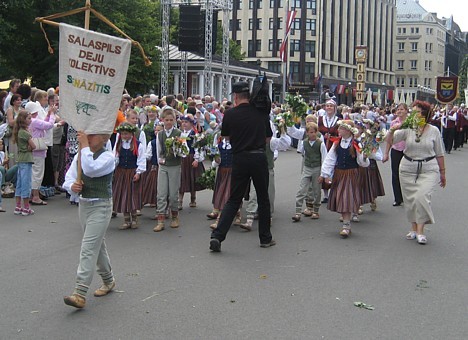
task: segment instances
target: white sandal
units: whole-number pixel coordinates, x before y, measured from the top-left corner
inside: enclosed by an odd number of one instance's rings
[[[415,231],[411,231],[406,235],[406,239],[408,240],[412,240],[416,239],[417,234],[416,233]]]
[[[427,239],[425,235],[421,234],[419,235],[417,235],[417,242],[420,244],[425,244],[427,243]]]

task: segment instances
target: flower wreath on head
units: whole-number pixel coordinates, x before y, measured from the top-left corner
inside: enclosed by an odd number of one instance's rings
[[[137,127],[132,125],[128,123],[123,123],[117,127],[116,130],[118,133],[125,132],[130,132],[134,134],[137,130]]]
[[[346,123],[341,120],[337,122],[337,124],[338,126],[347,130],[352,133],[353,136],[357,134],[358,133],[358,129],[352,126],[347,123]]]
[[[144,109],[146,112],[158,112],[159,110],[159,108],[155,105],[149,105],[151,106],[145,106]]]

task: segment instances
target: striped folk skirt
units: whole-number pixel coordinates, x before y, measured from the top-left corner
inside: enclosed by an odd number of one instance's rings
[[[145,204],[156,205],[157,203],[157,190],[158,170],[158,166],[153,166],[150,161],[148,161],[146,171],[142,175],[141,179],[142,195],[142,204],[145,205]]]
[[[371,196],[373,200],[378,197],[385,196],[385,191],[383,182],[380,173],[376,160],[370,159],[370,166],[366,169],[368,169],[368,180],[370,188]]]
[[[113,185],[113,210],[118,213],[131,213],[141,209],[142,205],[140,186],[141,186],[141,179],[137,182],[133,182],[133,178],[136,172],[136,169],[129,169],[117,167],[114,174]]]
[[[360,194],[361,204],[362,205],[373,202],[373,193],[372,193],[368,168],[366,167],[359,167],[358,169],[360,185],[359,186],[360,190]]]
[[[222,210],[225,204],[229,198],[231,190],[231,179],[232,167],[219,167],[217,171],[214,190],[212,200],[213,208],[216,209]]]
[[[186,157],[181,159],[181,179],[180,188],[179,192],[182,193],[200,191],[205,189],[204,187],[197,183],[197,179],[202,176],[205,170],[203,162],[198,162],[198,167],[194,168],[192,165],[194,158],[192,154],[190,154]]]
[[[335,170],[329,196],[328,204],[327,208],[331,211],[334,211],[340,213],[357,213],[358,210],[361,204],[361,187],[360,189],[361,182],[358,168],[353,169],[335,169]]]

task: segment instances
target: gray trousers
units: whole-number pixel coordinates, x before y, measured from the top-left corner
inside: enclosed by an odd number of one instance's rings
[[[82,241],[80,256],[80,260],[77,272],[75,291],[78,295],[86,296],[87,292],[92,281],[95,268],[97,267],[97,271],[104,283],[109,283],[113,281],[113,275],[109,258],[105,242],[105,236],[112,214],[112,198],[89,201],[84,199],[80,199],[79,206],[79,217],[80,223],[84,231],[84,235]]]
[[[303,165],[300,186],[298,191],[296,195],[296,213],[301,213],[302,208],[304,200],[307,198],[312,200],[313,208],[314,212],[318,212],[321,204],[321,184],[318,183],[318,178],[320,175],[321,167],[317,167],[311,168]]]
[[[165,214],[165,210],[167,205],[167,199],[169,196],[169,205],[171,211],[178,211],[178,195],[180,186],[181,176],[181,165],[173,166],[159,165],[158,173],[157,196],[157,214]]]
[[[258,209],[257,196],[254,185],[251,183],[249,195],[249,201],[247,202],[246,209],[247,215],[255,215]],[[269,181],[268,192],[270,203],[270,212],[272,216],[274,212],[275,191],[275,188],[274,169],[269,169]]]

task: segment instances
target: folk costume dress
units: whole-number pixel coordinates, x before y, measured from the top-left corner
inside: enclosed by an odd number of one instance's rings
[[[117,163],[113,184],[113,208],[115,212],[129,214],[141,209],[142,205],[141,192],[141,179],[134,183],[133,178],[136,173],[141,174],[146,171],[146,166],[145,149],[144,145],[133,136],[129,141],[121,140],[118,136],[114,151]],[[133,144],[133,150],[131,150],[131,144]]]
[[[212,199],[213,209],[221,211],[226,203],[230,196],[231,181],[232,165],[232,148],[228,140],[223,139],[222,141],[218,143],[219,156],[221,161],[216,174],[215,185]]]
[[[153,138],[148,144],[146,149],[147,169],[141,178],[143,188],[142,201],[142,205],[149,204],[155,206],[157,203],[157,191],[158,169],[158,163],[156,147],[156,138]]]
[[[361,205],[361,183],[359,173],[359,167],[365,167],[369,166],[369,159],[364,159],[357,142],[351,137],[347,139],[341,138],[332,138],[331,141],[333,144],[328,153],[322,166],[321,176],[325,178],[333,178],[327,208],[332,211],[340,213],[356,213]]]
[[[201,177],[205,170],[203,163],[204,158],[203,154],[193,148],[194,137],[196,132],[193,129],[189,131],[181,131],[181,138],[187,138],[187,144],[189,148],[189,153],[186,157],[181,159],[181,180],[179,193],[182,195],[185,193],[189,192],[192,194],[191,198],[193,202],[195,199],[195,192],[205,189],[203,186],[197,183],[197,179]],[[198,167],[193,167],[192,164],[194,160],[198,161]]]
[[[339,125],[337,124],[339,119],[335,114],[331,117],[325,115],[319,117],[318,122],[319,133],[323,136],[325,145],[327,147],[327,151],[329,152],[333,144],[332,140],[334,137],[338,137],[338,129]],[[322,189],[326,190],[331,188],[328,183],[322,182]]]

